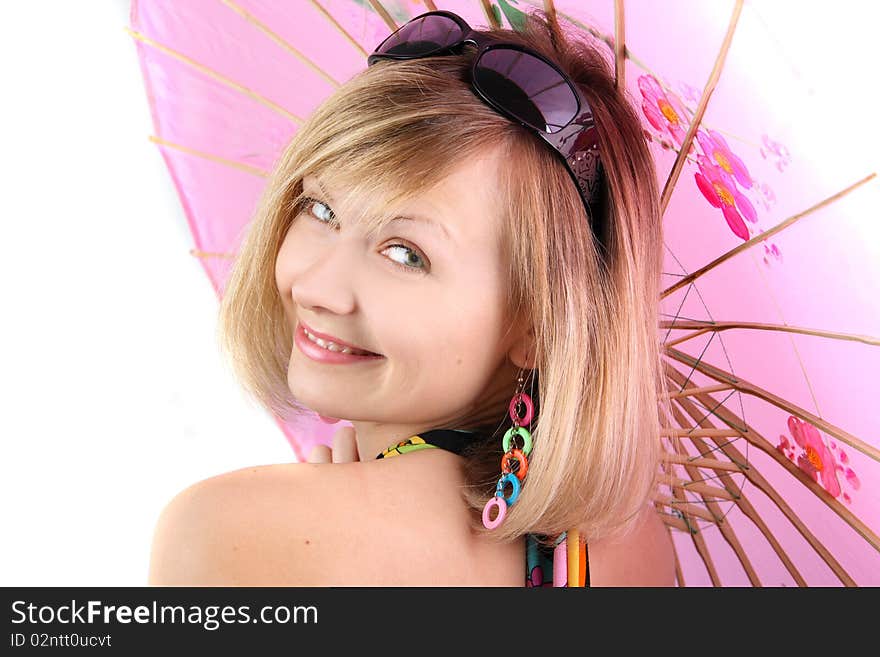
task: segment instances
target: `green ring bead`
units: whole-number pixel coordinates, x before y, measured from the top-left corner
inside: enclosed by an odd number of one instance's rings
[[[505,452],[510,450],[511,439],[514,433],[518,433],[523,439],[524,444],[522,450],[525,455],[528,456],[532,449],[532,438],[530,432],[523,426],[515,427],[511,426],[504,435],[502,445]]]

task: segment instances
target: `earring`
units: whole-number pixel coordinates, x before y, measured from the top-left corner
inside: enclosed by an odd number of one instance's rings
[[[532,439],[530,431],[522,425],[530,425],[533,418],[534,407],[531,399],[523,390],[523,375],[521,369],[517,382],[517,391],[511,400],[509,407],[509,415],[513,424],[504,434],[502,445],[504,452],[501,461],[501,476],[497,481],[495,494],[485,505],[482,514],[483,526],[491,530],[500,526],[506,516],[507,508],[515,503],[520,493],[522,482],[526,475],[528,467],[527,457],[532,449]],[[523,439],[522,448],[517,447],[513,440],[517,435]],[[517,412],[520,402],[525,406],[525,415],[521,417]],[[508,497],[504,491],[509,483],[513,491]],[[492,507],[498,508],[494,519],[490,518]]]

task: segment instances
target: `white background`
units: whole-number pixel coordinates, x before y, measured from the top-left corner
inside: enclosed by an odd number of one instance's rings
[[[122,27],[128,25],[128,0],[29,2],[5,3],[0,24],[0,72],[3,85],[0,217],[2,221],[0,356],[0,434],[3,443],[0,469],[0,586],[145,585],[152,532],[161,508],[179,491],[202,478],[254,464],[294,461],[293,452],[269,415],[245,398],[219,354],[215,340],[216,296],[198,262],[188,252],[192,244],[180,205],[157,147],[146,139],[153,132],[134,44]],[[871,2],[800,3],[772,1],[758,4],[768,22],[797,18],[808,38],[796,60],[799,69],[820,78],[831,71],[846,98],[845,115],[829,116],[828,130],[838,121],[865,126],[863,148],[876,148],[876,93],[865,71],[877,71],[876,39],[877,11]],[[820,35],[852,33],[849,51],[837,53]],[[836,14],[822,17],[816,5],[834,7]],[[855,9],[860,18],[847,24]]]

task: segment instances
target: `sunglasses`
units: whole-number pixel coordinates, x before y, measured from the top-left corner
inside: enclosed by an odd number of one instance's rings
[[[604,189],[596,126],[590,106],[576,85],[552,62],[536,52],[517,44],[506,42],[474,30],[458,14],[442,10],[424,13],[410,20],[384,40],[367,59],[368,67],[383,59],[405,60],[460,52],[463,45],[469,43],[479,48],[471,69],[471,83],[476,95],[496,111],[534,132],[560,155],[579,192],[591,221],[600,221]],[[592,228],[601,241],[602,233],[594,223]]]

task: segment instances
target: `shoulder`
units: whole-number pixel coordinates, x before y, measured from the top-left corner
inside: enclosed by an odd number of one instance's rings
[[[162,511],[154,533],[150,562],[149,585],[246,586],[404,585],[442,578],[465,581],[475,573],[444,571],[440,563],[461,564],[466,546],[464,535],[456,535],[455,527],[467,526],[449,503],[451,496],[432,494],[433,482],[416,482],[396,464],[369,463],[319,464],[293,463],[244,468],[198,482],[175,496]],[[417,558],[428,548],[431,559]],[[408,466],[413,466],[417,455],[410,455]]]
[[[591,586],[632,587],[658,587],[675,585],[675,560],[673,544],[667,528],[653,506],[647,506],[636,520],[631,532],[621,537],[612,537],[591,542],[588,547]]]

